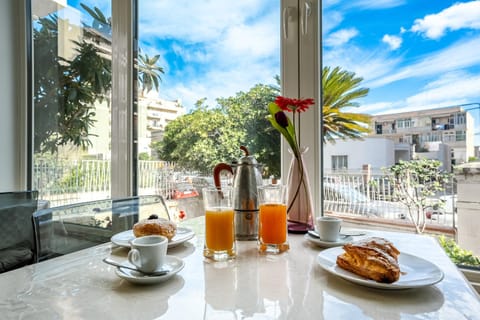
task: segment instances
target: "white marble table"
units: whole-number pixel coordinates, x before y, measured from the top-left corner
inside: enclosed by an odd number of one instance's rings
[[[238,242],[238,258],[227,263],[213,263],[205,261],[202,255],[204,237],[203,230],[203,216],[183,222],[196,232],[196,236],[179,247],[169,249],[169,254],[184,258],[185,268],[167,282],[149,286],[134,285],[116,276],[113,267],[105,264],[101,261],[106,255],[121,261],[125,258],[128,249],[116,247],[109,243],[29,266],[0,275],[0,319],[239,319],[476,319],[480,319],[480,302],[478,296],[433,238],[418,235],[382,232],[377,234],[392,240],[402,252],[418,255],[438,265],[445,272],[445,278],[438,284],[424,288],[395,291],[388,291],[364,287],[346,281],[324,271],[316,262],[316,257],[322,249],[307,242],[302,235],[289,235],[291,251],[277,256],[264,256],[257,253],[255,242]]]

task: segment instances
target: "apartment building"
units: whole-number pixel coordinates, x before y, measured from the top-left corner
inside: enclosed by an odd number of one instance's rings
[[[461,107],[448,107],[435,109],[380,115],[372,116],[372,129],[371,136],[380,137],[391,139],[395,142],[395,161],[401,160],[401,150],[405,150],[405,144],[412,147],[413,157],[417,157],[436,158],[440,160],[450,159],[453,165],[467,162],[469,158],[475,156],[474,139],[474,120],[472,116]],[[445,155],[446,152],[450,154]]]
[[[150,91],[145,97],[139,97],[138,102],[138,153],[146,153],[152,156],[151,143],[162,139],[165,128],[168,123],[178,117],[186,113],[186,109],[183,107],[180,99],[174,100],[172,101],[158,98],[158,92],[154,91]]]

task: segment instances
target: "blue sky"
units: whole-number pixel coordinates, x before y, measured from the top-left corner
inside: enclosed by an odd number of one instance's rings
[[[376,114],[435,108],[470,103],[480,103],[480,1],[463,1],[459,2],[440,0],[429,1],[385,0],[329,0],[323,2],[323,65],[339,66],[363,78],[362,86],[370,89],[369,95],[360,101],[361,107],[355,110],[365,113]],[[229,97],[240,91],[246,91],[258,83],[272,84],[274,75],[280,74],[280,13],[278,0],[250,0],[234,1],[214,0],[194,1],[186,0],[166,1],[140,0],[140,46],[148,55],[161,54],[160,64],[165,70],[159,94],[163,98],[172,100],[179,99],[190,109],[197,100],[206,97],[208,104],[214,105],[217,97]],[[480,132],[480,109],[470,111],[476,122],[476,132]],[[87,0],[83,2],[91,5],[101,1]],[[476,135],[476,144],[480,146],[480,135]],[[477,108],[479,104],[464,107]]]

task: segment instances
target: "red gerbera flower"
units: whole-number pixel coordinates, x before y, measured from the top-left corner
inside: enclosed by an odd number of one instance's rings
[[[302,112],[307,110],[310,106],[314,104],[314,99],[310,98],[306,99],[298,99],[288,98],[281,96],[277,96],[275,100],[275,102],[283,111],[296,112]]]

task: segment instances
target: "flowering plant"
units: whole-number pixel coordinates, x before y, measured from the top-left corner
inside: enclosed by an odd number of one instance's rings
[[[278,96],[274,102],[269,103],[268,108],[270,114],[266,117],[277,130],[284,136],[287,141],[295,158],[294,165],[290,167],[290,171],[288,177],[288,204],[287,211],[289,223],[288,230],[294,232],[305,232],[313,227],[312,216],[313,207],[309,188],[309,184],[301,154],[306,150],[300,147],[300,137],[296,134],[295,125],[296,121],[300,127],[300,116],[295,120],[297,113],[306,111],[309,107],[315,103],[313,99],[295,99]],[[293,112],[292,121],[284,112]]]
[[[296,120],[296,113],[305,112],[311,105],[315,104],[314,99],[309,98],[307,99],[298,99],[288,98],[281,96],[277,96],[274,102],[271,102],[268,106],[270,114],[267,118],[271,123],[284,137],[287,141],[295,157],[299,159],[300,153],[300,138],[297,137],[294,124]],[[288,118],[284,111],[291,112],[293,113],[293,122]],[[298,119],[299,127],[300,125],[300,119]]]

